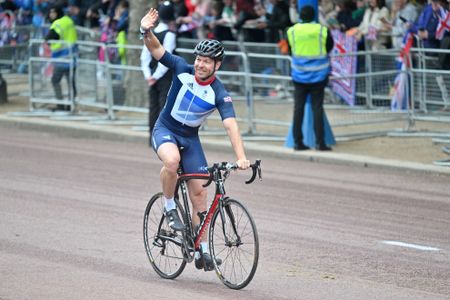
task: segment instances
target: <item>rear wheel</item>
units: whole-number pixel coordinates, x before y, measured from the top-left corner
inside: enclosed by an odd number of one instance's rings
[[[221,214],[219,209],[216,210],[212,218],[209,234],[210,251],[213,258],[217,275],[224,284],[230,288],[235,289],[241,289],[248,285],[252,279],[256,271],[259,257],[259,244],[258,235],[255,223],[245,206],[235,199],[224,199],[223,214]],[[217,264],[217,260],[221,260],[221,265]]]
[[[144,243],[147,255],[152,266],[157,273],[162,277],[168,279],[173,279],[179,276],[186,266],[186,261],[184,260],[182,248],[182,235],[169,227],[164,215],[164,201],[162,192],[153,196],[149,201],[145,211],[143,227]]]

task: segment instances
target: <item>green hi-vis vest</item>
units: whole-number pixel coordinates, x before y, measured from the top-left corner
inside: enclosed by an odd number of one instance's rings
[[[300,83],[314,83],[326,80],[330,71],[330,66],[326,46],[328,32],[327,28],[319,24],[313,23],[306,23],[302,24],[298,23],[291,27],[287,31],[287,36],[292,55],[291,74],[293,81]]]
[[[61,40],[68,44],[62,43],[53,43],[49,46],[53,53],[68,47],[76,43],[77,41],[77,34],[73,20],[67,16],[63,16],[63,17],[54,21],[51,25],[50,30],[54,30],[59,36]]]
[[[291,49],[293,56],[322,56],[327,54],[326,49],[327,32],[327,28],[319,24],[315,23],[298,23],[288,29],[287,34],[288,39]]]

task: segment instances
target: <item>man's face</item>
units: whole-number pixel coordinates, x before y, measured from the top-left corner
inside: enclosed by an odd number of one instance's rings
[[[200,56],[196,56],[194,63],[195,76],[200,80],[202,81],[206,81],[211,78],[218,69],[219,69],[221,62],[208,57]]]
[[[57,14],[56,10],[52,8],[53,9],[50,9],[49,13],[49,17],[50,21],[53,21],[57,18]]]

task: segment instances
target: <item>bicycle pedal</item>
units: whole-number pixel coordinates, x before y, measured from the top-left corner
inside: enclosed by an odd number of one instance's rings
[[[154,240],[152,244],[155,246],[159,247],[163,247],[162,243],[160,241]]]

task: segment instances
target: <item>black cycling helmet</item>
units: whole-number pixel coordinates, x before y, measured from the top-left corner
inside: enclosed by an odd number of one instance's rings
[[[163,22],[167,22],[175,20],[175,10],[173,4],[169,1],[165,1],[159,5],[158,9],[158,13],[160,18]]]
[[[220,62],[223,58],[225,53],[223,44],[220,41],[207,39],[202,41],[197,44],[194,51],[194,55],[209,57],[216,60],[220,60]]]

